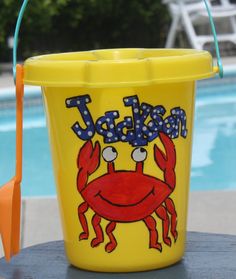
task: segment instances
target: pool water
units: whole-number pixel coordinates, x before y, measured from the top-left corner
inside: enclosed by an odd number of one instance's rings
[[[23,152],[23,171],[22,192],[23,196],[50,196],[55,195],[55,188],[50,155],[50,151],[44,113],[42,106],[36,106],[31,108],[25,108],[24,115],[24,129]],[[13,176],[15,169],[14,161],[15,151],[15,112],[12,110],[6,110],[4,118],[1,114],[0,123],[0,182],[2,184],[8,180]]]
[[[235,78],[228,83],[226,78],[226,82],[222,81],[213,83],[209,88],[206,82],[199,83],[197,97],[195,115],[195,121],[193,145],[191,180],[191,190],[219,190],[223,189],[232,190],[232,189],[236,190],[236,173],[235,169],[236,163],[236,83]]]
[[[195,118],[195,124],[192,163],[191,182],[191,190],[213,190],[232,189],[236,190],[236,174],[235,170],[236,146],[236,78],[229,76],[223,81],[216,79],[211,82],[208,81],[198,82]],[[39,105],[27,105],[27,96],[26,98],[24,116],[23,176],[22,189],[22,193],[24,197],[35,196],[52,196],[56,194],[53,175],[48,137],[44,112],[39,95],[37,97]],[[15,151],[15,113],[14,108],[7,108],[5,107],[0,108],[0,186],[13,176],[15,169],[14,161]]]

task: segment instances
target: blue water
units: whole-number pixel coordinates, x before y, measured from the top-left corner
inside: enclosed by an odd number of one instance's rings
[[[236,165],[236,78],[230,76],[225,78],[225,80],[217,80],[211,83],[203,82],[199,83],[198,88],[196,107],[195,127],[194,131],[193,150],[191,180],[191,190],[219,190],[223,189],[228,190],[236,189],[236,173],[235,169]]]
[[[22,192],[23,196],[48,196],[55,195],[55,189],[49,145],[44,113],[42,106],[37,106],[30,108],[25,108],[24,115],[24,130],[23,153],[23,171]],[[15,128],[15,113],[12,109],[4,111],[4,116],[1,115],[0,120],[0,183],[2,184],[7,181],[12,177],[15,171]]]
[[[236,190],[236,170],[235,172],[236,161],[236,79],[230,76],[221,81],[219,80],[198,82],[196,106],[194,138],[192,164],[191,179],[191,190],[213,190],[232,189]],[[22,192],[23,196],[50,196],[55,195],[55,190],[50,151],[44,113],[42,105],[26,105],[24,115],[23,177],[22,186]],[[15,138],[15,113],[14,109],[0,108],[0,185],[9,180],[14,174]]]

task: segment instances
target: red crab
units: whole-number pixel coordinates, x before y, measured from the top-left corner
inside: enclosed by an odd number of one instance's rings
[[[117,247],[117,241],[113,233],[117,223],[123,223],[140,221],[143,220],[148,229],[150,236],[149,247],[162,251],[162,245],[158,241],[158,233],[156,227],[156,222],[152,215],[154,212],[162,221],[162,235],[164,243],[170,246],[171,242],[169,235],[169,229],[176,242],[177,236],[176,226],[177,224],[177,216],[174,203],[169,197],[175,188],[176,180],[175,174],[176,156],[175,147],[171,139],[163,133],[160,133],[160,139],[165,149],[165,154],[155,143],[154,148],[154,158],[156,163],[164,174],[164,181],[149,175],[143,173],[143,163],[147,156],[146,150],[141,147],[136,148],[132,153],[133,160],[136,161],[136,170],[115,170],[114,161],[118,155],[115,148],[110,146],[105,148],[102,153],[103,158],[107,163],[108,168],[107,173],[95,179],[88,183],[88,177],[97,170],[100,164],[100,143],[96,142],[94,148],[91,141],[86,142],[79,152],[77,160],[78,171],[77,182],[77,189],[85,201],[78,206],[78,215],[83,231],[79,236],[79,240],[88,239],[89,235],[87,220],[85,214],[89,207],[94,211],[92,223],[96,236],[91,242],[91,246],[95,247],[104,241],[104,237],[103,230],[100,224],[102,217],[110,222],[106,227],[106,233],[111,241],[105,245],[106,252],[111,252]]]

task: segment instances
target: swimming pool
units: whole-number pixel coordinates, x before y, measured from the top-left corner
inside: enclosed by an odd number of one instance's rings
[[[215,79],[209,83],[205,81],[199,82],[198,87],[197,99],[196,103],[194,135],[193,146],[192,168],[191,175],[191,190],[219,190],[223,189],[228,190],[236,189],[236,174],[235,170],[236,162],[236,105],[236,76],[230,73],[224,80]]]
[[[194,138],[192,163],[191,182],[191,190],[213,190],[232,189],[236,190],[236,174],[235,170],[236,146],[236,77],[232,74],[228,74],[223,81],[216,78],[211,81],[202,81],[198,83],[196,106]],[[26,91],[24,118],[24,139],[23,162],[23,172],[22,193],[24,197],[33,196],[52,196],[56,193],[54,182],[46,124],[42,103],[41,96],[38,89],[34,92],[30,89]],[[12,176],[14,172],[15,140],[15,122],[14,99],[6,94],[0,94],[0,185],[9,180]]]

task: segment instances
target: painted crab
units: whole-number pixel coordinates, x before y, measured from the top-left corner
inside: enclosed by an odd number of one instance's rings
[[[176,158],[175,146],[170,138],[163,133],[160,133],[160,138],[165,150],[165,154],[155,143],[154,148],[154,159],[159,168],[164,172],[164,181],[144,173],[143,172],[144,161],[147,157],[147,153],[145,149],[141,147],[136,148],[132,153],[132,158],[136,163],[136,170],[115,170],[114,161],[118,154],[114,147],[109,146],[104,149],[102,153],[102,157],[107,163],[107,173],[95,179],[88,183],[88,177],[97,170],[100,164],[100,158],[101,148],[99,142],[95,143],[94,148],[91,141],[86,142],[80,150],[77,159],[78,172],[77,181],[77,189],[85,201],[78,206],[78,215],[83,231],[79,237],[80,240],[89,239],[89,233],[87,221],[85,214],[90,207],[94,212],[92,223],[96,236],[91,242],[91,246],[95,247],[104,242],[104,237],[103,230],[100,223],[102,218],[110,221],[106,227],[106,233],[110,240],[105,247],[106,252],[111,252],[117,247],[117,241],[113,233],[117,223],[123,223],[140,221],[142,220],[148,228],[150,237],[149,243],[149,247],[162,251],[162,246],[158,239],[158,233],[156,227],[156,222],[152,215],[154,212],[162,221],[162,234],[163,240],[166,245],[171,246],[171,239],[169,236],[169,230],[176,242],[177,236],[176,226],[177,224],[177,215],[173,201],[169,196],[174,190],[176,182],[175,172]]]

